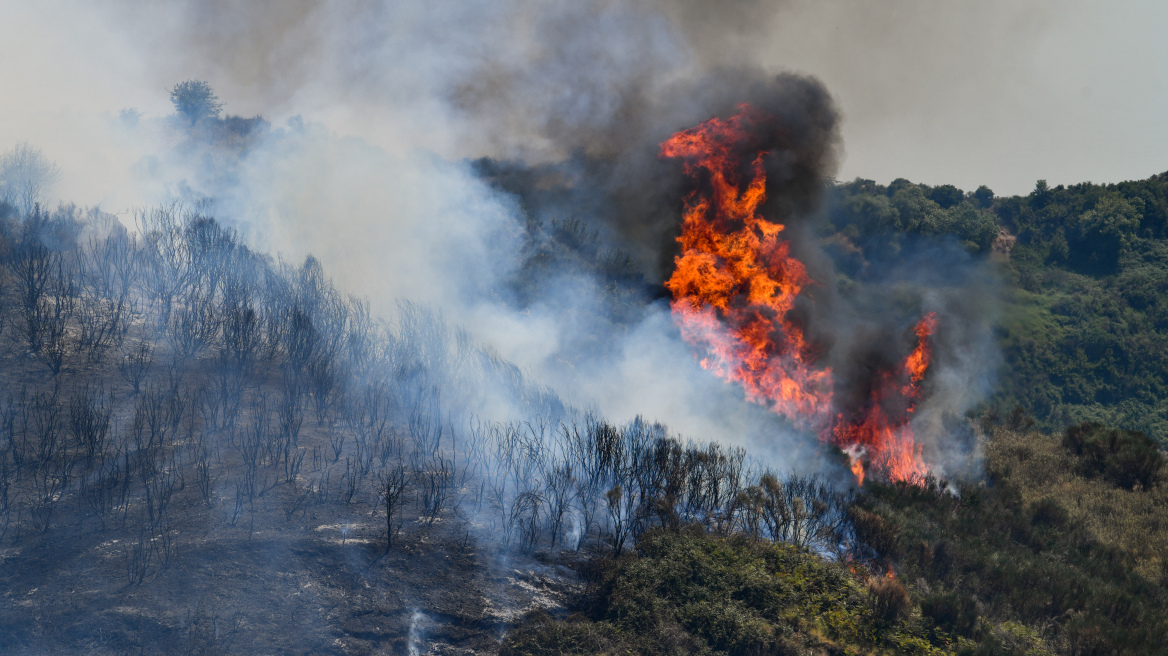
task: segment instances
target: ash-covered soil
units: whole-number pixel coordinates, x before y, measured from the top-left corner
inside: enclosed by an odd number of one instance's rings
[[[535,608],[558,609],[580,586],[571,565],[580,555],[566,552],[552,562],[547,554],[502,556],[494,549],[482,549],[458,521],[418,522],[405,528],[387,553],[383,528],[356,514],[341,515],[312,509],[277,518],[259,508],[239,516],[234,526],[219,526],[215,517],[233,510],[220,508],[187,514],[172,529],[169,562],[151,564],[142,583],[129,582],[132,546],[95,526],[52,527],[46,534],[26,534],[0,551],[0,582],[7,611],[0,614],[0,646],[5,653],[373,654],[422,653],[449,654],[494,653],[505,630],[523,614]]]
[[[762,471],[738,448],[686,442],[639,418],[619,427],[572,407],[429,310],[403,302],[391,322],[374,320],[366,303],[334,289],[315,258],[295,266],[251,252],[209,217],[173,206],[141,212],[133,235],[109,216],[66,209],[0,223],[0,653],[60,654],[493,653],[510,626],[533,608],[557,609],[582,588],[577,572],[597,553],[618,554],[644,529],[662,523],[704,522],[728,531],[738,519],[730,506]],[[834,493],[797,506],[819,514],[798,521],[843,517],[843,497]]]

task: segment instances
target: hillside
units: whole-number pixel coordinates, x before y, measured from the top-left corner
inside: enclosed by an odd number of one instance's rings
[[[1166,166],[1164,38],[1168,7],[991,3],[702,2],[675,0],[444,2],[70,2],[0,0],[0,40],[11,54],[0,76],[0,655],[375,656],[1168,656],[1168,171],[1137,180]]]
[[[939,654],[1040,656],[1044,654],[1157,654],[1168,639],[1168,493],[1163,482],[1168,473],[1163,455],[1151,456],[1157,485],[1132,489],[1096,472],[1090,449],[1076,453],[1076,445],[1106,438],[1106,431],[1092,427],[1060,437],[1008,425],[990,425],[986,456],[987,480],[948,488],[930,481],[923,485],[874,486],[849,509],[859,548],[843,563],[833,563],[799,548],[738,535],[726,537],[690,530],[646,533],[636,552],[604,566],[573,615],[557,622],[538,611],[505,642],[504,654],[672,653]]]
[[[828,222],[822,230],[845,277],[861,279],[926,238],[954,239],[974,256],[998,258],[1005,281],[999,338],[1004,359],[993,404],[1002,415],[1019,405],[1045,429],[1057,431],[1069,424],[1090,420],[1145,432],[1163,444],[1168,444],[1168,367],[1164,367],[1168,330],[1168,175],[1157,175],[1146,180],[1104,185],[1088,183],[1051,187],[1041,180],[1026,197],[995,197],[985,186],[968,193],[949,185],[934,187],[897,180],[885,187],[862,179],[836,186],[829,195]]]
[[[294,266],[253,251],[212,216],[179,204],[139,211],[132,231],[99,210],[0,208],[0,347],[5,388],[0,397],[0,587],[12,610],[0,624],[0,647],[13,652],[306,653],[776,653],[1143,654],[1165,642],[1168,551],[1158,330],[1167,262],[1160,259],[1165,181],[1157,178],[1124,185],[1039,189],[1024,199],[895,181],[889,188],[862,181],[832,187],[816,230],[836,266],[840,294],[863,294],[867,284],[943,243],[1000,277],[978,283],[1002,296],[1000,386],[990,402],[959,420],[985,468],[952,483],[929,478],[842,490],[848,457],[826,448],[821,459],[836,481],[772,471],[741,448],[685,440],[643,420],[616,426],[570,405],[425,308],[403,302],[391,323],[372,317],[365,302],[338,291],[314,257]],[[614,330],[632,321],[657,293],[626,255],[606,247],[586,221],[527,221],[521,266],[507,282],[521,307],[535,297],[548,270],[570,270],[605,281],[602,312]]]
[[[1138,182],[1049,188],[1042,181],[1028,197],[997,198],[985,187],[968,194],[950,186],[930,187],[899,180],[886,187],[862,180],[832,187],[820,234],[836,264],[843,293],[946,241],[958,242],[974,262],[990,258],[998,264],[1003,305],[998,336],[1003,356],[997,393],[978,412],[984,439],[984,476],[965,481],[870,487],[849,506],[851,572],[809,553],[754,540],[684,531],[653,533],[632,553],[602,568],[575,613],[559,621],[537,612],[506,641],[506,653],[796,653],[1155,654],[1167,640],[1168,562],[1168,499],[1165,495],[1164,365],[1161,312],[1168,302],[1165,251],[1165,175]],[[832,584],[807,585],[818,577],[834,577]]]

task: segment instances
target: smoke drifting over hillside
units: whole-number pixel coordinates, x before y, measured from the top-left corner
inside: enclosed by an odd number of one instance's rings
[[[117,34],[134,34],[140,75],[163,87],[192,75],[209,80],[227,102],[227,112],[262,113],[274,122],[238,142],[177,131],[158,106],[108,122],[99,141],[133,164],[99,175],[121,189],[103,194],[113,212],[177,197],[203,206],[259,247],[296,261],[313,252],[344,289],[370,297],[376,310],[392,315],[397,297],[429,304],[569,399],[619,420],[642,414],[692,437],[755,445],[779,467],[819,467],[801,454],[816,447],[698,366],[693,350],[676,332],[660,285],[672,271],[685,188],[679,164],[661,160],[657,147],[672,134],[749,102],[780,116],[792,139],[773,156],[772,187],[766,210],[787,225],[792,248],[815,282],[813,303],[799,302],[800,321],[823,351],[821,362],[847,379],[884,356],[871,344],[903,343],[906,328],[922,310],[955,313],[938,339],[937,381],[950,381],[936,415],[958,416],[984,393],[995,357],[985,357],[992,314],[952,299],[993,297],[993,285],[974,262],[942,277],[947,246],[933,245],[912,256],[930,265],[886,267],[888,276],[865,282],[865,295],[839,296],[830,260],[816,242],[816,210],[823,185],[834,177],[840,155],[839,114],[827,89],[814,79],[761,66],[758,54],[784,3],[740,2],[713,9],[703,2],[465,2],[452,6],[367,2],[229,2],[109,3],[83,11]],[[62,191],[99,185],[74,183],[89,173],[67,169]],[[324,129],[314,118],[361,131],[352,137]]]
[[[0,626],[0,645],[75,652],[93,634],[113,636],[95,649],[168,652],[184,635],[187,651],[257,651],[421,652],[434,642],[488,652],[526,611],[556,604],[578,579],[565,565],[597,555],[619,555],[649,529],[687,525],[794,544],[842,561],[867,559],[852,507],[866,479],[908,480],[940,495],[937,479],[978,473],[977,434],[964,414],[986,396],[997,359],[991,336],[997,293],[992,268],[954,240],[905,237],[894,252],[851,242],[824,210],[841,159],[840,112],[828,88],[814,77],[763,65],[756,55],[783,4],[611,1],[408,3],[345,1],[63,2],[72,30],[91,23],[121,45],[93,54],[98,79],[80,97],[103,97],[122,84],[136,88],[108,114],[28,115],[0,130],[21,129],[21,157],[45,184],[14,189],[7,156],[0,158],[0,199],[25,199],[0,205],[0,389],[0,540],[16,547],[2,583],[43,594]],[[45,54],[85,70],[86,39]],[[803,383],[813,411],[791,412],[782,393]],[[54,23],[41,9],[20,8],[20,19],[48,35]],[[94,563],[80,575],[59,564]],[[716,130],[747,115],[743,130]]]

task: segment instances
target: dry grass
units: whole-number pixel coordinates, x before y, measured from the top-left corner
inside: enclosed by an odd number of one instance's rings
[[[1151,489],[1122,489],[1101,478],[1088,479],[1076,473],[1076,457],[1061,445],[1061,436],[1032,432],[1021,432],[999,429],[994,431],[986,451],[988,469],[993,473],[1016,485],[1026,503],[1032,503],[1051,498],[1065,509],[1072,520],[1080,523],[1101,543],[1120,550],[1130,557],[1137,572],[1149,580],[1161,582],[1168,580],[1168,466],[1161,471],[1160,483]]]

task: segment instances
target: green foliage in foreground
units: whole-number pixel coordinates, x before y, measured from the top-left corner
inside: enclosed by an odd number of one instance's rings
[[[985,643],[985,626],[1010,621],[1038,630],[1050,648],[1061,654],[1161,654],[1168,643],[1168,525],[1165,515],[1164,462],[1157,451],[1147,462],[1128,455],[1137,451],[1147,454],[1145,437],[1088,424],[1069,429],[1064,437],[995,428],[986,452],[989,483],[963,488],[958,496],[913,486],[875,487],[855,511],[863,517],[867,543],[877,545],[881,560],[894,563],[905,580],[916,581],[924,615],[946,630]],[[1132,476],[1143,477],[1144,485],[1126,486]]]
[[[954,489],[930,479],[923,485],[871,485],[850,509],[858,541],[850,568],[794,547],[736,536],[719,538],[692,527],[675,533],[659,529],[646,532],[633,553],[606,565],[584,608],[564,620],[536,614],[508,638],[504,654],[675,654],[957,654],[965,656],[1134,655],[1163,653],[1168,637],[1168,465],[1144,435],[1091,424],[1076,425],[1060,436],[1029,431],[1023,417],[1017,415],[1002,425],[983,420],[991,437],[985,447],[986,480]],[[866,575],[892,569],[897,578]]]
[[[691,528],[674,531],[656,529],[643,535],[635,552],[610,564],[596,589],[593,607],[564,621],[554,621],[545,615],[535,616],[508,638],[503,654],[594,654],[598,653],[689,654],[863,654],[872,653],[927,654],[949,653],[950,640],[943,632],[931,631],[899,580],[878,575],[866,583],[847,567],[784,544],[776,544],[737,536],[725,538]]]

